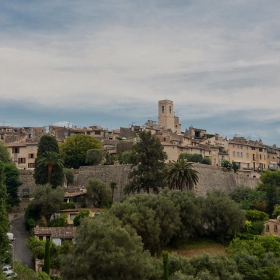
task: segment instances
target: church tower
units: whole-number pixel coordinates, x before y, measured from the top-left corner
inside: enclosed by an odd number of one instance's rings
[[[173,101],[169,100],[165,99],[167,100],[160,100],[158,103],[158,124],[166,129],[171,129],[172,132],[175,132],[174,126],[175,122],[174,112]]]

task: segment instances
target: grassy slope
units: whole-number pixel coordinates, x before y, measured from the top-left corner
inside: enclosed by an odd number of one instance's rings
[[[179,248],[178,249],[168,248],[167,250],[170,252],[177,252],[179,256],[180,255],[189,258],[193,257],[197,255],[200,255],[204,253],[207,253],[211,255],[220,254],[225,254],[225,246],[213,240],[202,238],[204,239],[200,239],[189,241],[185,243],[180,244]]]

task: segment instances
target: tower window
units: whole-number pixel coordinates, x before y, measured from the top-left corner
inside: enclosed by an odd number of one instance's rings
[[[162,113],[164,113],[164,106],[162,106]]]
[[[171,106],[169,106],[169,109],[171,115]]]

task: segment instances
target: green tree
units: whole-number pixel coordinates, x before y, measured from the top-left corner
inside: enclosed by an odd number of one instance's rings
[[[111,184],[110,185],[112,196],[112,200],[113,202],[114,194],[114,193],[117,188],[117,183],[113,181],[109,183]]]
[[[67,217],[64,215],[60,215],[62,216],[55,217],[51,222],[50,226],[53,227],[63,227],[67,226]]]
[[[254,210],[246,210],[245,213],[246,219],[250,220],[251,221],[267,221],[269,219],[269,215],[266,213],[265,212],[253,209]]]
[[[86,210],[83,210],[79,211],[78,215],[74,218],[73,222],[74,226],[79,226],[84,218],[89,217],[90,212],[87,208]]]
[[[91,165],[97,165],[101,164],[103,160],[105,155],[105,151],[101,149],[91,149],[86,152],[86,163],[89,163]]]
[[[130,180],[129,184],[125,188],[125,192],[126,194],[144,191],[149,193],[151,189],[154,193],[158,193],[160,188],[163,188],[165,185],[165,175],[166,167],[164,162],[167,158],[167,156],[163,149],[159,139],[152,135],[150,131],[143,131],[139,133],[140,141],[133,146],[131,156],[129,157],[129,161],[132,165],[131,170],[129,173],[128,177]]]
[[[109,212],[122,221],[124,225],[129,225],[133,227],[141,237],[144,244],[144,248],[150,251],[152,255],[160,253],[161,249],[168,245],[174,236],[178,234],[181,224],[178,209],[169,198],[160,194],[159,195],[145,194],[139,194],[126,200],[122,203],[116,204],[113,205]]]
[[[183,159],[179,159],[177,162],[173,161],[169,168],[167,177],[167,181],[170,189],[177,189],[182,191],[185,186],[188,189],[192,189],[193,184],[195,184],[196,185],[199,179],[198,176],[198,171],[194,170],[193,168],[193,164]]]
[[[67,168],[65,168],[64,167],[63,172],[66,178],[67,184],[68,187],[70,185],[73,184],[74,180],[74,174],[72,170]]]
[[[101,143],[98,139],[88,135],[78,134],[67,137],[64,143],[60,144],[60,151],[65,163],[65,167],[78,169],[80,166],[84,166],[89,165],[86,161],[86,155],[88,150],[97,149],[101,149]]]
[[[15,260],[13,263],[13,269],[17,274],[17,278],[15,279],[26,280],[51,280],[50,276],[43,272],[42,271],[36,272],[32,269],[29,269],[26,265],[22,265],[20,262]],[[6,277],[5,279],[7,279]]]
[[[202,233],[202,206],[204,201],[203,197],[196,196],[194,192],[190,191],[186,191],[182,192],[178,190],[171,191],[169,190],[165,190],[159,194],[165,196],[166,196],[168,200],[172,201],[174,205],[178,208],[178,212],[180,216],[180,230],[177,234],[172,237],[171,241],[171,245],[177,247],[178,243],[182,240],[188,240],[189,238],[196,237]]]
[[[48,167],[41,164],[39,166],[38,162],[40,162],[42,157],[45,157],[46,153],[49,152],[53,152],[57,154],[59,154],[59,149],[58,144],[55,138],[55,137],[48,135],[43,135],[40,140],[38,144],[37,158],[35,160],[35,166],[34,175],[35,183],[39,185],[44,185],[48,183],[48,175],[49,177]],[[57,164],[53,166],[51,173],[52,174],[51,179],[51,184],[54,188],[58,186],[61,186],[64,179],[63,169],[64,168],[60,165]]]
[[[118,160],[120,164],[127,164],[131,161],[129,160],[131,153],[132,155],[132,151],[130,150],[126,151],[125,151],[119,154],[118,156]]]
[[[5,178],[4,182],[6,185],[8,197],[7,202],[7,204],[12,206],[17,205],[19,205],[20,200],[18,196],[18,189],[20,185],[22,185],[23,184],[19,181],[19,177],[20,173],[17,167],[11,163],[8,163],[4,165],[4,170]]]
[[[238,171],[239,167],[237,163],[233,161],[232,162],[232,169],[234,170],[234,174],[235,173]]]
[[[232,170],[232,163],[231,165],[230,161],[226,160],[222,160],[221,162],[221,166],[225,169],[229,171]]]
[[[38,157],[37,164],[37,165],[40,169],[40,167],[47,167],[48,173],[48,184],[51,184],[52,180],[52,173],[54,166],[56,166],[61,169],[63,170],[63,161],[59,153],[54,152],[50,151],[48,151],[44,153],[46,154],[41,155],[39,159]]]
[[[4,164],[7,163],[12,163],[12,161],[11,156],[7,147],[8,146],[4,145],[6,144],[0,141],[0,162],[1,160]]]
[[[277,218],[280,214],[280,205],[278,204],[274,206],[274,209],[272,215],[273,218]]]
[[[7,202],[7,195],[6,188],[4,182],[4,165],[2,161],[0,161],[0,245],[1,243],[0,250],[0,260],[6,259],[9,255],[7,254],[7,250],[8,252],[10,248],[9,245],[10,241],[9,240],[7,234],[9,227],[9,223],[8,218],[6,200]]]
[[[64,280],[79,280],[88,279],[111,280],[120,279],[133,280],[138,280],[149,279],[154,269],[152,263],[154,262],[147,252],[143,252],[143,246],[140,238],[130,226],[122,227],[121,222],[117,219],[109,215],[105,214],[93,219],[85,219],[77,229],[76,234],[73,254],[68,254],[63,258],[61,268],[61,274]]]
[[[168,251],[162,251],[163,266],[164,272],[164,280],[168,280],[170,279],[169,274],[169,266],[168,255]]]
[[[191,162],[202,163],[203,157],[201,154],[198,154],[194,153],[196,154],[186,153],[181,153],[178,158],[179,159],[184,159],[188,161],[189,162]]]
[[[94,207],[101,208],[105,207],[109,207],[112,203],[112,197],[110,192],[105,183],[98,179],[89,179],[87,183],[86,188],[87,192],[86,195],[89,200],[93,203]]]
[[[240,209],[239,205],[232,200],[223,192],[219,190],[214,190],[207,193],[204,204],[203,213],[202,215],[205,219],[206,233],[215,235],[222,240],[226,240],[234,236],[237,232],[241,230],[244,224],[245,218],[243,211]]]
[[[47,274],[49,275],[50,271],[50,241],[48,240],[46,240],[45,247],[44,262],[43,271]]]
[[[49,222],[51,217],[53,213],[58,213],[60,209],[60,206],[64,199],[64,192],[62,187],[58,187],[55,189],[51,189],[53,188],[49,185],[44,185],[46,186],[38,186],[34,192],[33,195],[34,199],[30,202],[30,207],[33,211],[37,211],[37,212],[40,216],[41,217],[45,217],[48,222]]]
[[[276,185],[269,185],[267,188],[266,192],[267,200],[267,214],[268,212],[269,216],[272,216],[272,214],[274,210],[275,205],[277,205],[279,201],[278,195],[276,187]]]

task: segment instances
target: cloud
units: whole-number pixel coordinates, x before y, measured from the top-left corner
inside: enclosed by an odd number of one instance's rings
[[[174,100],[175,110],[186,128],[194,122],[208,130],[223,131],[234,135],[236,131],[257,135],[258,130],[263,133],[268,141],[275,138],[279,118],[278,105],[280,100],[279,89],[280,32],[278,10],[280,3],[273,1],[269,3],[262,1],[235,1],[231,2],[219,0],[208,1],[195,0],[117,1],[67,1],[63,0],[42,2],[21,0],[0,3],[0,37],[1,41],[0,50],[0,89],[0,119],[8,119],[13,123],[22,123],[23,120],[34,125],[54,123],[66,120],[85,126],[94,122],[106,126],[123,126],[133,122],[143,123],[149,118],[157,120],[157,101],[166,98]],[[228,116],[234,116],[235,122],[229,120]]]

